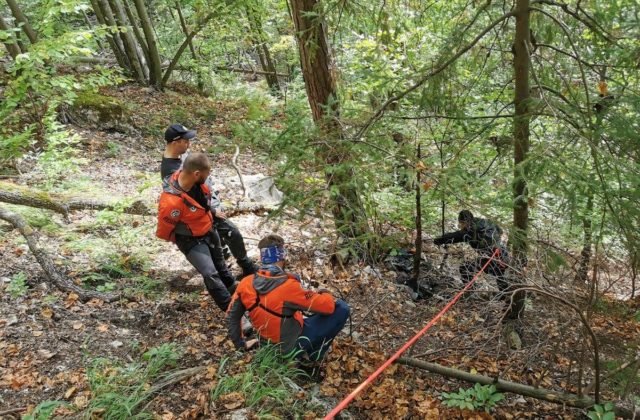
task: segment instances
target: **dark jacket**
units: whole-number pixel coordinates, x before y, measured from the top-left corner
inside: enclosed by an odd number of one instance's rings
[[[434,245],[441,245],[464,242],[468,243],[473,248],[484,254],[491,255],[496,249],[500,249],[501,253],[502,259],[506,259],[507,253],[505,246],[501,242],[502,230],[495,224],[485,219],[478,218],[474,218],[470,227],[466,229],[448,233],[434,239]]]

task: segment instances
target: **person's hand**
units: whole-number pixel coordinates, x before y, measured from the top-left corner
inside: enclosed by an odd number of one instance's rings
[[[255,338],[256,339],[251,339],[246,341],[245,344],[245,350],[248,351],[252,350],[252,349],[258,345],[259,341],[259,339]]]
[[[227,218],[226,214],[222,211],[218,209],[216,209],[215,212],[215,216],[221,219],[225,219]]]

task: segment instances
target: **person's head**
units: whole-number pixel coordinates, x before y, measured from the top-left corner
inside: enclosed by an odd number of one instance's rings
[[[196,184],[203,184],[209,175],[210,174],[211,166],[210,162],[206,154],[202,153],[190,153],[184,161],[183,163],[182,172],[187,179],[194,182]]]
[[[471,228],[474,218],[473,214],[468,210],[461,210],[458,216],[458,226],[460,230],[463,230]]]
[[[284,247],[285,243],[284,239],[280,236],[275,234],[269,234],[261,239],[258,244],[258,247],[260,251],[261,259],[261,263],[266,265],[271,264],[275,264],[283,267],[286,256],[286,251]]]
[[[181,154],[185,153],[188,149],[191,142],[195,139],[196,135],[196,131],[187,129],[187,128],[180,124],[173,124],[167,128],[164,135],[168,147],[172,148],[176,153]]]

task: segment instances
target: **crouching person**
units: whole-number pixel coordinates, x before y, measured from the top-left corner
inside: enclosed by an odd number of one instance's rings
[[[253,340],[245,342],[241,332],[240,323],[243,315],[246,311],[260,339],[280,345],[283,354],[298,350],[302,350],[313,361],[321,360],[334,338],[342,329],[349,315],[349,306],[342,300],[333,298],[329,293],[306,290],[301,286],[299,278],[295,275],[284,271],[286,254],[283,237],[272,234],[263,238],[259,243],[262,264],[257,273],[246,277],[239,284],[233,296],[227,315],[229,335],[238,349],[249,349],[257,342]],[[304,319],[301,311],[309,312],[315,315]]]

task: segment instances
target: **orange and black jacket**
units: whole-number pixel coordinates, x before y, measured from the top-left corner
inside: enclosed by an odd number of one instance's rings
[[[160,197],[158,211],[158,222],[156,236],[165,240],[175,242],[175,235],[195,237],[200,237],[205,235],[213,228],[213,218],[209,207],[205,208],[181,189],[178,182],[178,178],[181,171],[176,171],[163,184],[163,191]],[[192,188],[201,188],[208,202],[210,201],[210,192],[208,187],[204,183],[200,186],[196,185]]]
[[[244,341],[241,330],[241,319],[244,313],[248,312],[249,317],[260,338],[281,345],[281,350],[286,353],[294,349],[296,341],[300,335],[304,325],[301,311],[328,315],[333,313],[335,309],[335,301],[329,293],[320,293],[303,289],[298,278],[294,275],[285,272],[276,266],[267,266],[260,269],[257,274],[245,277],[239,284],[232,298],[227,314],[228,332],[236,347],[244,348]]]

